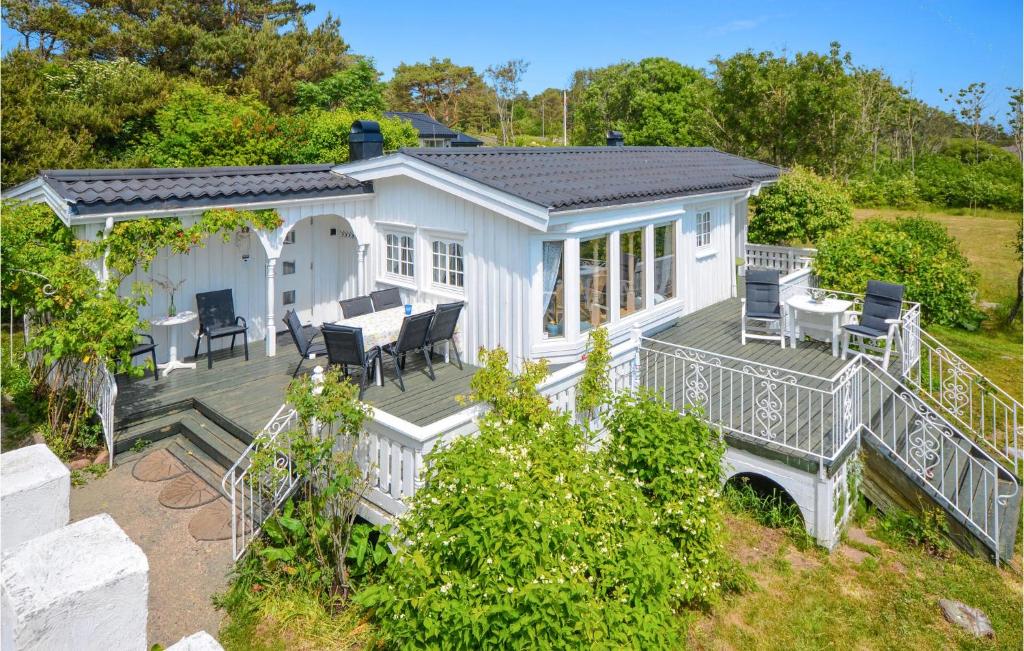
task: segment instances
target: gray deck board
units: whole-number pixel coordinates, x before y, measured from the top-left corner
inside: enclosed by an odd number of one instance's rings
[[[258,433],[284,401],[285,392],[299,359],[293,344],[279,337],[276,357],[266,357],[263,342],[250,343],[250,360],[245,361],[240,345],[231,355],[228,351],[215,351],[213,369],[207,369],[205,356],[199,356],[196,370],[180,369],[155,381],[150,373],[139,380],[119,376],[115,418],[119,427],[141,417],[151,410],[159,410],[182,401],[198,400],[250,433]],[[384,386],[369,386],[362,397],[368,404],[417,425],[427,425],[465,408],[454,397],[469,393],[469,381],[477,368],[463,363],[461,371],[456,364],[446,364],[439,357],[434,360],[435,382],[425,374],[423,362],[410,356],[404,374],[406,391],[402,393],[395,379],[394,369],[389,361],[384,364]],[[306,361],[301,370],[308,375],[316,365],[326,365],[326,357]]]

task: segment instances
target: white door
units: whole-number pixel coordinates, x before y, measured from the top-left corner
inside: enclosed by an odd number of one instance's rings
[[[276,300],[275,313],[278,319],[283,319],[286,311],[294,309],[303,323],[311,323],[313,316],[313,272],[312,268],[313,254],[313,219],[304,219],[296,224],[288,234],[277,265]],[[284,327],[280,320],[276,325],[279,331]]]

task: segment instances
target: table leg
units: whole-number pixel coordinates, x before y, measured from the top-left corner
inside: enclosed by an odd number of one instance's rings
[[[377,356],[377,360],[376,362],[377,366],[376,383],[377,386],[383,386],[383,351]]]
[[[797,341],[799,337],[799,330],[797,320],[798,316],[798,312],[793,306],[788,306],[790,332],[791,348],[795,349],[797,346]]]
[[[840,313],[835,313],[832,317],[832,353],[833,357],[839,357],[839,338],[840,334],[839,323]]]
[[[158,368],[162,370],[165,378],[171,371],[177,369],[196,369],[196,363],[189,363],[179,360],[177,352],[177,328],[174,326],[170,326],[169,339],[169,355],[168,362],[164,364],[159,364]]]

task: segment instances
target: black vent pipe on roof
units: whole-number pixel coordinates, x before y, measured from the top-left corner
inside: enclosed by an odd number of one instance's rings
[[[349,137],[349,161],[352,162],[377,157],[383,155],[383,139],[379,125],[376,121],[366,120],[355,120],[351,126]]]
[[[607,132],[606,137],[607,146],[611,147],[618,146],[624,146],[624,137],[621,131],[616,131],[612,130]]]

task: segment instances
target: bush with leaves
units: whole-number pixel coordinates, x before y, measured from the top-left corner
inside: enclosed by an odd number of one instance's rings
[[[812,171],[801,167],[797,167],[781,177],[778,182],[764,189],[751,201],[752,209],[749,226],[749,238],[751,242],[774,245],[787,244],[816,243],[824,236],[849,224],[852,220],[852,206],[844,188],[836,181],[819,176]]]
[[[585,431],[552,409],[534,387],[546,374],[546,363],[527,362],[519,377],[508,371],[508,354],[500,350],[482,353],[484,367],[472,381],[473,396],[491,404],[491,411],[481,418],[479,436],[460,438],[432,454],[424,488],[419,489],[408,512],[399,520],[400,538],[408,540],[389,564],[382,581],[356,594],[356,601],[374,609],[378,628],[385,643],[396,648],[661,648],[679,645],[679,624],[673,612],[675,587],[680,584],[679,554],[653,524],[656,515],[639,489],[621,472],[608,468],[600,454],[587,451]]]
[[[677,600],[692,605],[705,605],[714,601],[723,582],[730,588],[737,587],[739,570],[726,557],[723,547],[724,537],[720,488],[721,467],[725,446],[719,434],[693,414],[682,415],[654,393],[642,391],[619,395],[605,424],[610,435],[607,452],[611,466],[635,482],[649,501],[652,511],[656,513],[655,526],[676,548],[676,562],[682,572],[674,589]]]
[[[973,302],[977,292],[978,275],[961,251],[957,242],[938,222],[921,217],[907,217],[894,220],[870,219],[856,223],[827,237],[819,243],[818,253],[813,262],[813,270],[819,277],[821,286],[844,291],[863,293],[868,280],[874,279],[906,285],[906,300],[921,302],[923,319],[927,322],[971,328],[975,327],[982,316]]]

